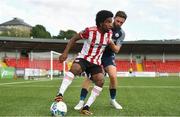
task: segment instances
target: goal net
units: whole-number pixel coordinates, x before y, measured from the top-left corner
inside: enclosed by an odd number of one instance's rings
[[[29,67],[25,69],[25,76],[29,78],[50,78],[51,80],[56,77],[58,78],[64,76],[66,69],[67,71],[66,62],[62,63],[59,62],[59,55],[61,55],[62,54],[54,51],[49,51],[51,52],[34,52],[30,53],[29,58]]]

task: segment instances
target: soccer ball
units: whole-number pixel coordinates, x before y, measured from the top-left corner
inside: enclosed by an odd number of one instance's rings
[[[61,102],[53,102],[50,108],[50,109],[52,116],[59,117],[65,116],[67,112],[67,106],[64,102],[60,101]]]

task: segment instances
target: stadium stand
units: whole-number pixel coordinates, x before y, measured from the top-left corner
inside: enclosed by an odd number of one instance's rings
[[[167,60],[164,62],[160,60],[147,60],[143,62],[144,67],[144,71],[154,71],[164,73],[162,72],[172,73],[176,73],[180,72],[180,61],[178,60]]]
[[[116,63],[118,72],[127,72],[131,69],[136,72],[136,71],[141,72],[146,72],[169,73],[180,73],[180,51],[176,51],[180,49],[180,41],[178,40],[166,40],[164,41],[158,40],[147,41],[143,40],[141,41],[125,41],[122,47],[120,52],[118,53],[116,59],[117,57]],[[38,59],[38,57],[44,56],[44,53],[48,53],[51,51],[55,51],[61,53],[64,49],[68,41],[69,40],[51,39],[30,39],[24,38],[4,37],[0,37],[0,43],[1,47],[0,58],[7,66],[16,68],[17,69],[24,69],[28,68],[37,69],[41,69],[50,70],[50,59]],[[77,54],[73,54],[80,51],[82,47],[83,42],[81,41],[80,41],[73,47],[70,56],[74,56]],[[57,59],[53,59],[53,70],[63,71],[63,66]],[[27,56],[22,56],[22,52],[23,52],[25,51]],[[47,54],[45,57],[50,55],[51,54]]]
[[[180,70],[180,60],[167,60],[164,62],[161,60],[146,60],[142,62],[143,67],[143,71],[149,72],[153,72],[154,71],[164,73],[164,72],[171,73],[178,73]],[[21,58],[16,60],[15,58],[6,58],[5,61],[6,65],[10,67],[21,68],[36,68],[49,70],[50,66],[50,60],[31,60],[27,58]],[[117,71],[127,71],[131,68],[134,70],[132,71],[137,71],[137,65],[135,61],[132,61],[132,64],[130,61],[126,60],[116,60],[117,67]],[[56,70],[62,70],[63,68],[62,64],[57,60],[53,60],[53,69]]]
[[[135,72],[137,69],[135,61],[132,61],[132,63],[128,60],[116,60],[117,71],[128,71],[131,67]]]
[[[50,60],[31,60],[27,58],[22,58],[18,59],[12,58],[7,58],[6,57],[5,62],[9,67],[21,68],[25,68],[23,69],[28,68],[44,69],[49,70],[50,68]],[[61,63],[60,64],[58,60],[54,60],[53,63],[53,69],[56,70],[62,70],[63,68],[62,64]]]

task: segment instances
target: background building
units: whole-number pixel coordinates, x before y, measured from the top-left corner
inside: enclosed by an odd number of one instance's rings
[[[13,18],[12,20],[5,22],[1,24],[0,25],[0,33],[1,35],[6,34],[10,36],[13,35],[11,36],[16,36],[16,37],[20,36],[24,37],[28,37],[30,36],[30,32],[32,28],[33,27],[22,20],[23,19],[17,18]]]

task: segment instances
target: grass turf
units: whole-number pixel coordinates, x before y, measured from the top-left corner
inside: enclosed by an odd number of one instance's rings
[[[104,88],[100,96],[96,99],[95,103],[91,106],[91,110],[94,114],[94,116],[180,116],[180,78],[165,77],[163,78],[118,78],[118,83],[119,85],[117,91],[117,101],[120,102],[123,108],[122,110],[117,110],[112,107],[109,103],[109,92],[108,88],[109,80],[110,79],[106,78]],[[52,102],[58,90],[61,79],[47,80],[30,80],[16,79],[18,80],[10,79],[0,79],[0,116],[51,116],[49,109]],[[82,77],[74,80],[72,84],[66,92],[64,96],[64,100],[68,107],[68,111],[67,116],[83,116],[79,112],[74,110],[74,106],[78,103],[81,86],[82,82]]]

